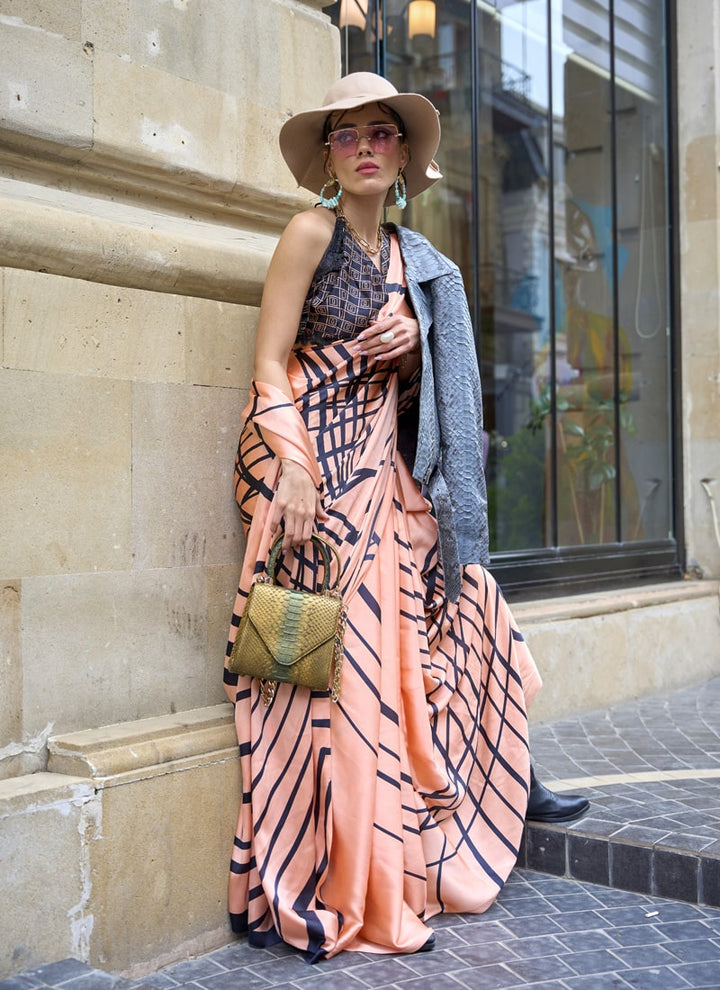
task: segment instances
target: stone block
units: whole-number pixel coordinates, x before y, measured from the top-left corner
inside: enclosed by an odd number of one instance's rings
[[[181,297],[164,293],[136,290],[40,273],[7,269],[5,281],[5,365],[19,369],[126,379],[143,379],[158,382],[179,382],[185,379],[185,342],[183,330],[183,301]]]
[[[682,176],[682,191],[685,219],[690,223],[709,220],[717,222],[720,213],[718,200],[720,191],[716,176],[718,167],[717,154],[718,147],[716,134],[711,133],[695,137],[683,146],[684,158]],[[715,181],[709,180],[711,175]]]
[[[240,797],[239,762],[230,705],[226,705],[69,735],[51,740],[51,768],[74,767],[79,775],[89,775],[102,797],[102,842],[93,845],[91,905],[95,914],[89,958],[92,964],[117,973],[139,975],[161,965],[230,941],[226,902],[227,875]]]
[[[10,19],[17,24],[21,22],[25,25],[42,30],[46,33],[60,35],[68,39],[79,40],[81,36],[81,10],[84,0],[66,0],[62,3],[39,3],[35,0],[0,0],[0,17]]]
[[[214,759],[236,755],[232,706],[226,701],[220,704],[185,710],[178,713],[107,724],[99,727],[53,735],[49,742],[49,770],[53,773],[92,779],[96,788],[108,788],[187,768],[188,764],[195,765],[201,757],[208,756]]]
[[[696,0],[690,8],[683,8],[690,16],[680,16],[676,17],[677,33],[677,66],[679,107],[678,126],[681,144],[693,137],[707,134],[716,109],[716,75],[713,70],[717,63],[717,40],[719,36],[720,16],[716,0]]]
[[[97,50],[94,57],[95,74],[94,105],[95,114],[94,151],[136,165],[171,172],[190,182],[195,178],[217,189],[230,190],[236,181],[238,164],[235,142],[226,138],[237,133],[237,101],[230,95],[156,69],[139,66],[119,57]]]
[[[715,409],[715,420],[711,418],[711,413],[693,406],[693,412],[686,415],[695,423],[700,420],[705,434],[704,439],[694,442],[684,458],[684,489],[686,496],[684,505],[687,551],[689,560],[707,576],[716,575],[720,570],[720,547],[713,517],[713,498],[716,517],[720,528],[720,447],[717,441],[717,430],[712,428],[712,422],[717,423],[718,408],[720,397],[716,394],[710,410]],[[700,483],[706,479],[706,487]]]
[[[203,4],[182,2],[168,3],[164,0],[144,0],[132,6],[130,57],[135,63],[190,80],[208,88],[228,93],[267,109],[278,110],[291,98],[304,102],[320,86],[323,92],[339,72],[339,51],[336,32],[326,15],[308,5],[289,4],[283,0],[246,0],[242,3],[229,3],[225,0],[204,0]],[[313,72],[308,72],[308,52],[312,52]],[[278,59],[284,72],[277,72]]]
[[[319,198],[299,189],[296,182],[280,153],[278,143],[279,130],[290,113],[273,108],[269,109],[246,98],[238,101],[239,125],[236,137],[238,148],[239,169],[238,178],[244,187],[261,191],[266,195],[270,193],[284,193],[288,195],[300,195],[303,199],[299,205],[311,206]]]
[[[720,353],[713,362],[708,355],[685,354],[683,361],[683,427],[686,443],[686,455],[689,463],[700,463],[700,477],[712,476],[720,451],[708,449],[703,445],[717,442],[720,417]]]
[[[240,416],[247,393],[231,389],[212,389],[187,386],[152,386],[137,382],[133,410],[133,530],[135,566],[144,568],[219,565],[233,563],[237,558],[239,518],[234,501],[233,476],[235,455],[241,425]]]
[[[341,76],[341,58],[338,32],[326,14],[308,10],[305,16],[298,16],[297,8],[290,6],[282,23],[282,32],[279,38],[280,62],[284,70],[278,74],[281,87],[280,104],[288,116],[292,113],[320,105],[325,94],[334,81]],[[312,53],[312,71],[308,71],[308,52]],[[277,41],[272,43],[277,47]]]
[[[91,43],[96,51],[100,50],[120,56],[129,57],[130,43],[131,0],[115,0],[109,5],[106,0],[82,0],[82,40]]]
[[[240,571],[240,561],[236,564],[208,569],[206,575],[207,584],[208,662],[206,667],[207,679],[205,698],[215,698],[219,692],[223,674],[223,663],[229,634],[232,612],[235,601]]]
[[[38,773],[0,782],[0,873],[2,877],[2,937],[0,941],[0,979],[39,965],[73,956],[81,959],[87,951],[87,942],[93,924],[92,911],[87,910],[90,891],[90,847],[98,840],[100,832],[99,802],[91,782],[80,778],[46,773]]]
[[[79,38],[68,39],[57,33],[24,23],[14,17],[3,20],[0,38],[0,128],[14,133],[42,139],[70,148],[89,148],[92,142],[93,122],[93,73],[92,64]],[[49,16],[52,24],[54,16],[75,18],[77,3],[50,5],[58,10]],[[37,9],[38,5],[27,2],[25,6]]]
[[[254,345],[258,314],[257,308],[195,298],[185,298],[184,304],[187,382],[197,385],[228,387],[247,390],[253,371]]]
[[[40,271],[110,284],[258,306],[269,261],[277,241],[276,227],[271,233],[239,229],[214,220],[200,220],[163,215],[150,209],[34,185],[0,177],[0,263],[11,268]],[[289,202],[267,192],[261,208],[277,215],[287,209],[286,220],[292,213]],[[253,200],[253,211],[260,208],[257,198]]]
[[[131,384],[5,369],[0,371],[0,423],[0,496],[6,521],[13,522],[0,528],[0,565],[6,578],[128,568],[131,560],[130,408]]]
[[[93,850],[93,898],[103,910],[95,920],[89,962],[113,972],[147,971],[150,960],[181,959],[188,947],[203,951],[225,944],[232,938],[227,913],[227,880],[240,792],[237,759],[229,756],[223,761],[164,775],[105,790],[103,797],[103,843]]]
[[[178,565],[175,569],[74,575],[24,580],[22,601],[23,707],[25,732],[36,734],[49,727],[62,732],[192,708],[225,700],[221,677],[224,642],[214,644],[213,655],[209,655],[206,583],[202,568]]]
[[[168,3],[163,0],[144,0],[133,5],[131,29],[131,57],[135,63],[195,82],[204,87],[263,103],[267,107],[278,107],[280,73],[274,60],[267,57],[269,52],[276,52],[282,17],[290,16],[276,0],[246,0],[242,3],[229,3],[225,0],[204,0],[203,4],[180,2]]]
[[[720,296],[718,292],[718,284],[720,268],[720,235],[717,220],[695,220],[683,225],[682,235],[681,298],[683,335],[682,340],[683,353],[717,355],[719,346],[717,329],[720,318]]]
[[[720,620],[717,582],[689,582],[583,596],[572,596],[554,601],[513,604],[512,610],[543,676],[543,688],[529,711],[532,723],[541,723],[615,704],[631,698],[671,690],[715,676],[720,662]],[[688,642],[703,642],[705,649],[689,654],[685,647]],[[679,654],[685,658],[681,666],[676,662]]]

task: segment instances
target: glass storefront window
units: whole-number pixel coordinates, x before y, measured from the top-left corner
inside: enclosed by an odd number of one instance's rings
[[[673,528],[669,223],[665,1],[651,0],[344,0],[328,8],[341,33],[344,72],[368,68],[386,75],[399,89],[423,92],[440,109],[443,134],[438,160],[446,178],[391,217],[420,231],[461,267],[475,322],[484,393],[488,485],[493,566],[506,586],[589,580],[601,574],[657,574],[678,568]]]

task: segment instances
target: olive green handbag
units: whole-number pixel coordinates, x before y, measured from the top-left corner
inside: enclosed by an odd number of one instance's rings
[[[332,701],[339,701],[346,612],[337,587],[340,569],[339,557],[334,547],[316,535],[312,535],[312,543],[320,552],[324,570],[321,590],[316,593],[281,587],[275,581],[283,538],[282,533],[272,545],[263,575],[252,585],[243,612],[228,664],[230,672],[260,678],[262,695],[267,706],[272,701],[278,681],[291,683],[318,691],[330,690]],[[338,577],[330,588],[331,553],[336,557]]]

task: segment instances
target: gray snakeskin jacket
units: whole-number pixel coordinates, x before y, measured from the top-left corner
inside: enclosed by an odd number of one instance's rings
[[[483,424],[480,379],[467,299],[461,275],[457,266],[433,247],[423,235],[402,226],[395,226],[404,262],[408,294],[420,326],[422,364],[419,400],[413,421],[400,424],[400,447],[414,478],[431,500],[438,523],[440,548],[447,594],[452,601],[457,601],[461,588],[461,567],[467,563],[489,563],[489,540],[486,487],[483,464]]]

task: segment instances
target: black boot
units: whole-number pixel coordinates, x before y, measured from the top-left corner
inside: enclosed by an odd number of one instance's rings
[[[526,816],[526,820],[544,823],[558,823],[576,820],[584,815],[589,807],[589,800],[581,795],[571,794],[556,794],[538,781],[531,765],[530,789]]]

